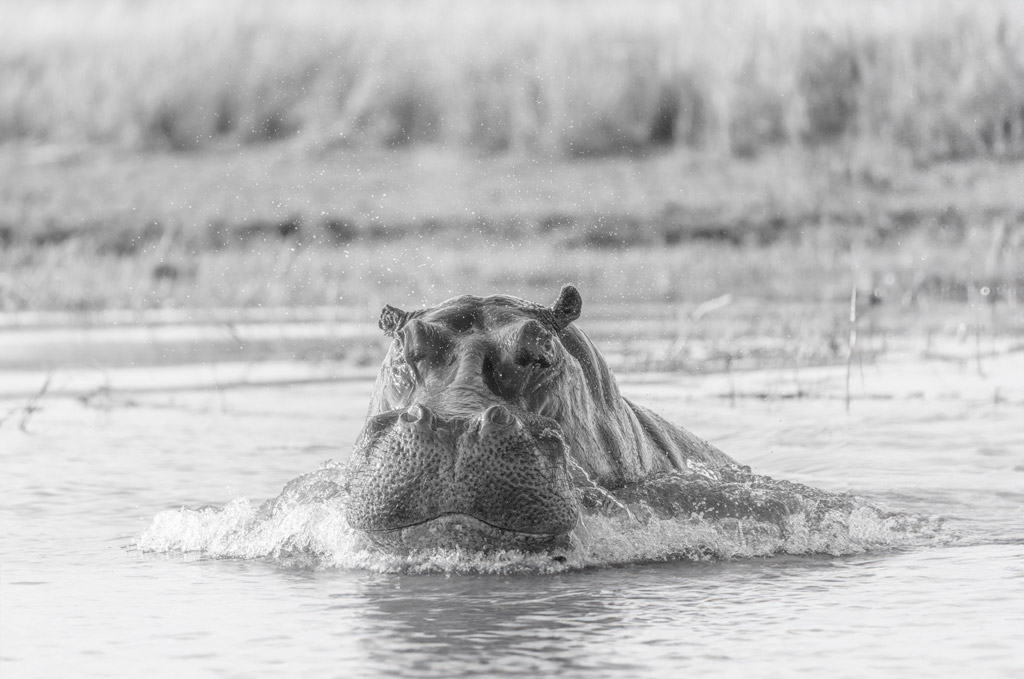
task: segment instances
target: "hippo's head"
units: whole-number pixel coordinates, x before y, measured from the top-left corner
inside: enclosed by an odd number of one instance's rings
[[[371,413],[420,404],[441,415],[461,417],[478,415],[491,405],[512,405],[531,412],[546,413],[557,406],[566,382],[582,383],[579,366],[563,342],[568,337],[567,328],[580,316],[582,301],[575,287],[565,286],[554,306],[549,308],[509,296],[474,297],[464,296],[449,300],[435,307],[409,312],[386,305],[378,323],[386,335],[394,338],[379,375]]]
[[[378,378],[368,420],[349,465],[348,522],[380,544],[401,547],[459,546],[466,548],[544,548],[565,543],[579,516],[566,465],[576,443],[566,430],[567,412],[582,417],[593,415],[583,370],[564,342],[573,340],[567,328],[580,315],[581,301],[576,289],[567,285],[551,308],[507,296],[459,297],[432,308],[407,313],[387,305],[381,314],[380,327],[393,340]]]

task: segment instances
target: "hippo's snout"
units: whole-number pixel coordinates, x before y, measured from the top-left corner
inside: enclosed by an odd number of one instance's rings
[[[490,549],[503,548],[542,549],[563,544],[578,520],[578,509],[566,468],[566,447],[554,420],[495,404],[476,416],[444,419],[419,403],[407,409],[383,413],[370,419],[349,462],[350,496],[346,511],[349,525],[368,534],[375,542],[394,548],[460,547],[466,549]]]

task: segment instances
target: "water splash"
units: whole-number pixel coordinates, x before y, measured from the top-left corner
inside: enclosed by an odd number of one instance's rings
[[[801,485],[752,474],[745,468],[727,468],[712,475],[676,471],[612,492],[593,483],[580,494],[584,512],[568,549],[552,553],[506,551],[483,553],[458,550],[422,550],[404,554],[385,553],[376,548],[345,521],[345,483],[343,467],[333,463],[291,481],[278,497],[258,504],[242,497],[221,506],[160,512],[133,546],[144,552],[193,554],[205,558],[269,558],[287,566],[367,569],[381,572],[508,573],[549,573],[589,567],[675,559],[698,560],[729,559],[787,554],[844,555],[951,540],[939,520],[886,512],[855,496],[829,493]]]
[[[588,474],[585,468],[570,457],[566,457],[568,464],[572,469],[577,481],[577,495],[585,507],[589,504],[597,505],[607,503],[621,510],[633,521],[638,521],[629,508],[624,504],[612,493],[602,486]]]

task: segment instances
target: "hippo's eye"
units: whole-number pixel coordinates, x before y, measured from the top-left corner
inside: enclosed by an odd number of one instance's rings
[[[517,353],[515,359],[516,364],[522,367],[532,367],[547,368],[552,365],[550,358],[546,355],[539,355],[524,349],[520,349]]]
[[[409,321],[403,330],[400,339],[401,343],[399,347],[405,360],[409,365],[414,367],[425,361],[435,364],[443,363],[446,356],[448,356],[451,343],[447,333],[433,324],[417,320]]]
[[[549,331],[536,320],[530,320],[523,324],[516,337],[515,341],[514,362],[521,367],[532,367],[547,368],[553,365],[555,357],[554,339]]]
[[[466,312],[454,313],[443,319],[443,325],[452,332],[458,334],[465,334],[470,332],[481,323],[476,313],[467,311]]]
[[[407,363],[411,364],[415,364],[426,358],[426,353],[422,347],[410,346],[408,350],[404,352],[404,357]]]

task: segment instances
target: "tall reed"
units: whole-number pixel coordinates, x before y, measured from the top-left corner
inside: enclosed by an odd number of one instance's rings
[[[768,4],[734,0],[475,0],[374,0],[219,1],[93,0],[87,2],[6,0],[0,3],[0,142],[192,150],[294,138],[314,150],[338,146],[400,147],[415,144],[442,144],[481,152],[580,156],[642,152],[659,147],[687,147],[709,154],[749,156],[778,145],[840,145],[848,150],[901,147],[920,160],[1024,156],[1024,3],[1014,0],[979,3],[968,0],[777,0]]]

